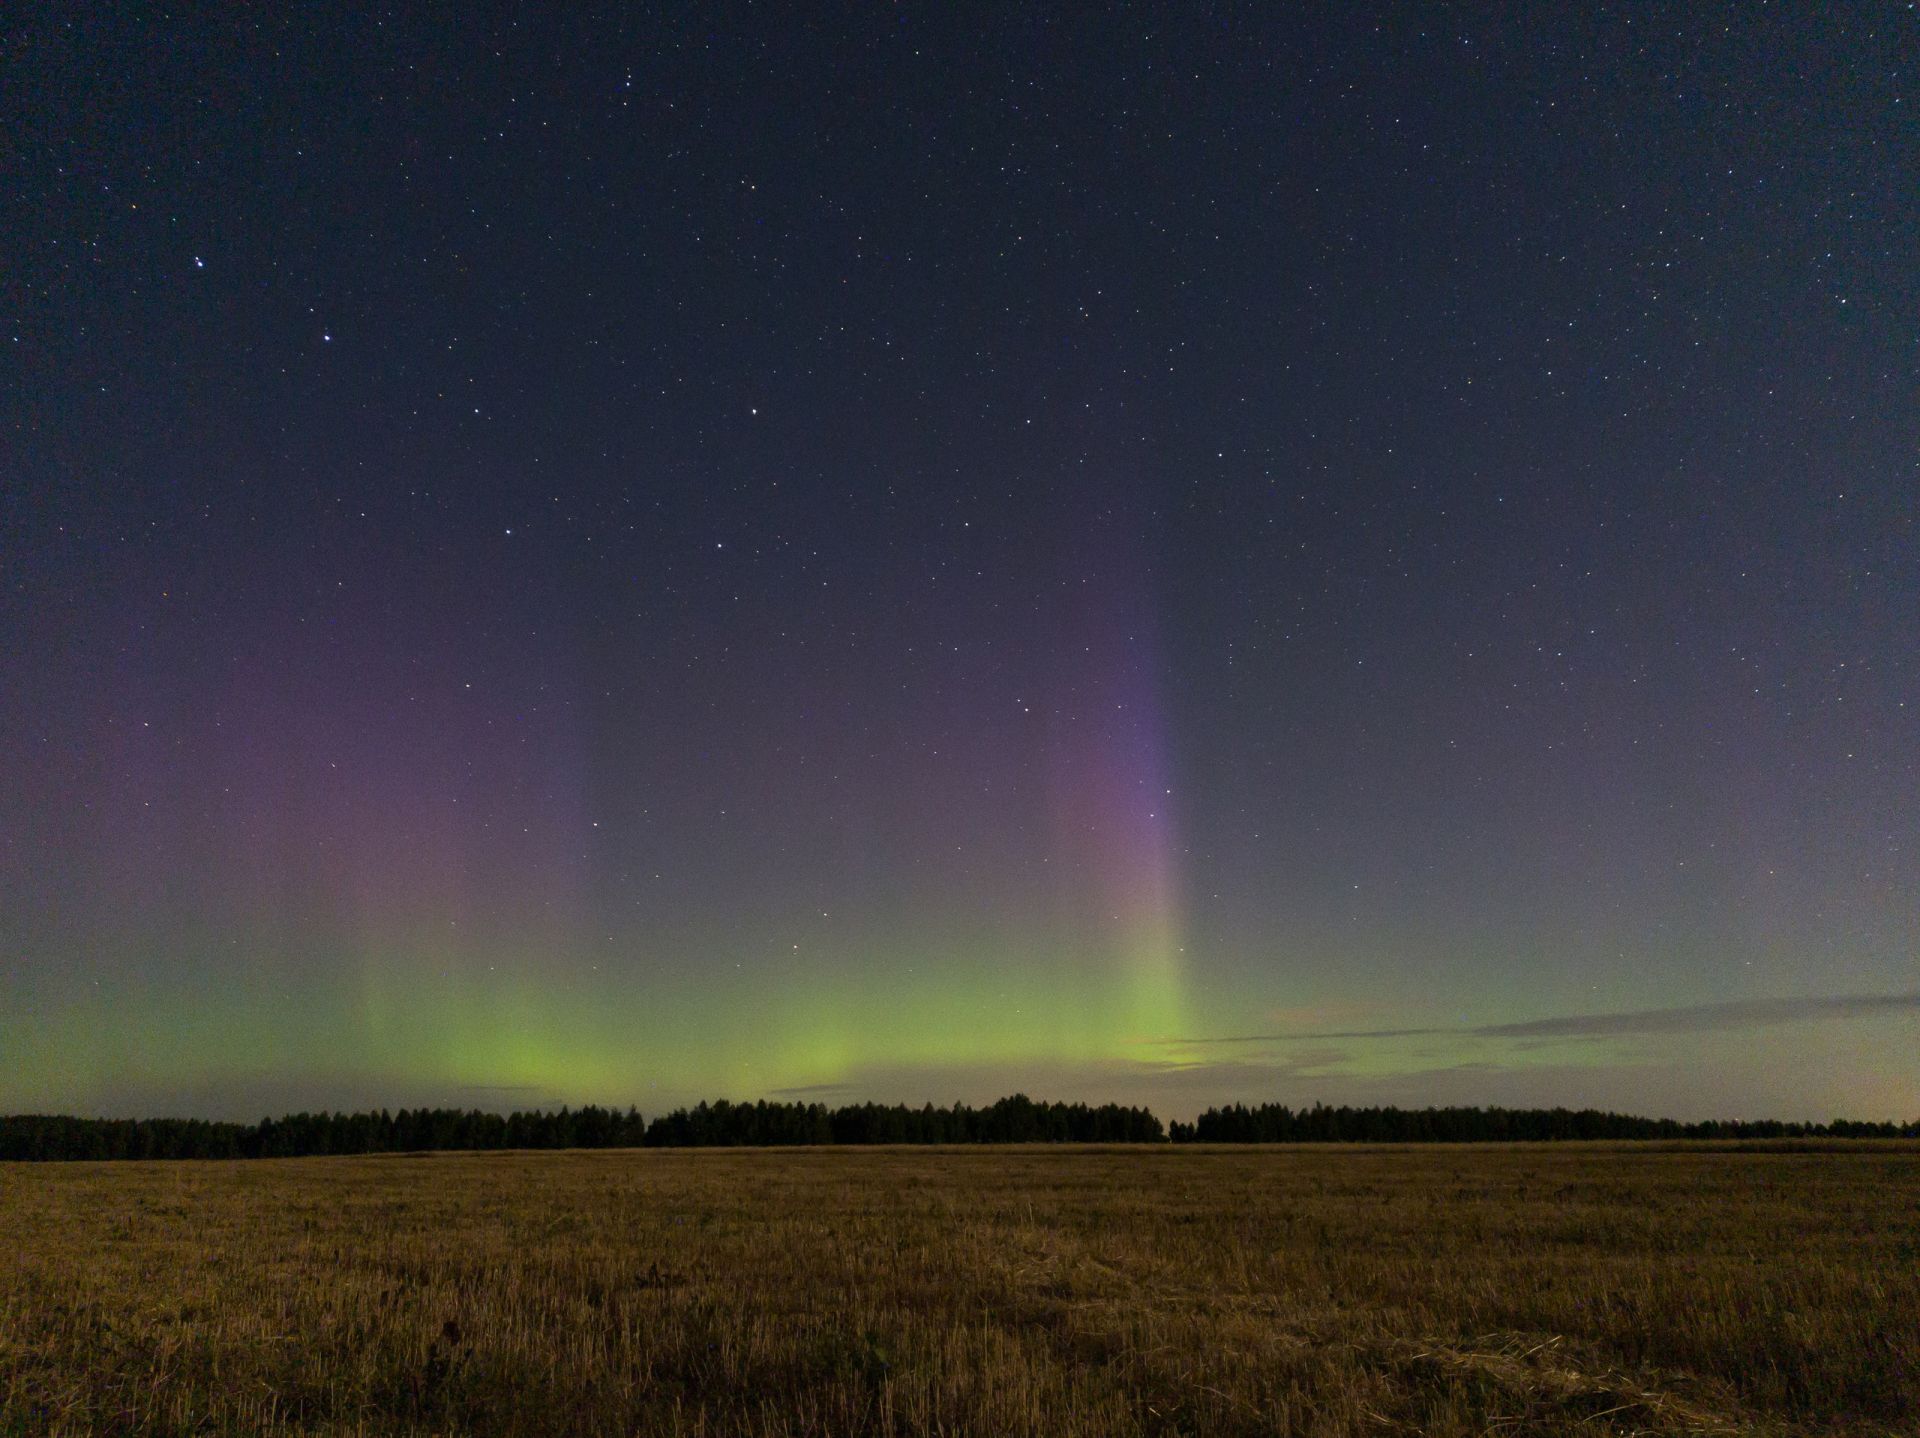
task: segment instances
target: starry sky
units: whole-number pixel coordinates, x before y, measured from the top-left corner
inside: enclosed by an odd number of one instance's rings
[[[1920,30],[1911,6],[1330,7],[699,7],[205,10],[27,5],[3,41],[0,436],[0,1110],[244,1117],[301,1106],[667,1104],[714,1096],[977,1102],[1008,1092],[1146,1103],[1171,1118],[1219,1101],[1586,1104],[1677,1116],[1910,1118],[1920,1111]]]

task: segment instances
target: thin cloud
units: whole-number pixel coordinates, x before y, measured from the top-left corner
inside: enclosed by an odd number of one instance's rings
[[[1920,1012],[1920,992],[1888,995],[1853,995],[1763,1000],[1746,1000],[1658,1009],[1552,1017],[1495,1025],[1269,1033],[1221,1037],[1168,1039],[1159,1042],[1169,1046],[1296,1042],[1319,1040],[1371,1040],[1442,1036],[1505,1039],[1568,1037],[1599,1037],[1744,1029],[1829,1019],[1872,1017],[1888,1014]]]
[[[1573,1036],[1684,1032],[1759,1027],[1836,1018],[1854,1018],[1920,1010],[1920,993],[1890,995],[1864,995],[1742,1001],[1620,1013],[1542,1019],[1475,1029],[1474,1034],[1491,1037]]]
[[[1301,1042],[1317,1040],[1359,1040],[1465,1034],[1476,1032],[1472,1029],[1427,1027],[1416,1028],[1352,1030],[1323,1030],[1209,1037],[1193,1037],[1143,1041],[1147,1044],[1165,1046],[1200,1045],[1220,1045],[1267,1042]]]

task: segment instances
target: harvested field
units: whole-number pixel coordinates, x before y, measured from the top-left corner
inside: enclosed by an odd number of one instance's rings
[[[0,1165],[0,1433],[627,1434],[1920,1433],[1920,1146],[1571,1147],[732,1150],[406,1156],[219,1163]]]

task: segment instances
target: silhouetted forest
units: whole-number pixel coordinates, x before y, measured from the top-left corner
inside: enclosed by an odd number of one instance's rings
[[[1920,1121],[1903,1124],[1836,1120],[1825,1124],[1758,1120],[1715,1120],[1692,1122],[1648,1118],[1595,1110],[1556,1109],[1339,1107],[1321,1105],[1295,1110],[1283,1105],[1235,1106],[1206,1110],[1193,1124],[1172,1123],[1172,1142],[1247,1143],[1359,1142],[1364,1143],[1542,1142],[1592,1140],[1766,1139],[1795,1138],[1920,1138]]]
[[[169,1119],[109,1120],[30,1116],[0,1117],[0,1160],[242,1158],[448,1150],[600,1148],[641,1146],[646,1128],[638,1112],[589,1107],[552,1112],[496,1113],[442,1109],[427,1109],[354,1113],[301,1113],[251,1124]]]
[[[647,1130],[647,1144],[657,1146],[744,1146],[814,1144],[960,1144],[1050,1142],[1132,1143],[1164,1141],[1162,1121],[1143,1108],[1039,1102],[1016,1094],[979,1110],[960,1103],[949,1107],[864,1104],[830,1110],[819,1104],[732,1104],[725,1101],[679,1110],[654,1120]]]
[[[1298,1143],[1307,1142],[1418,1143],[1697,1139],[1920,1138],[1920,1121],[1903,1124],[1838,1120],[1822,1124],[1758,1121],[1677,1122],[1591,1110],[1471,1108],[1418,1109],[1231,1105],[1167,1127],[1146,1108],[1040,1102],[1017,1094],[983,1108],[862,1104],[830,1109],[821,1104],[717,1101],[679,1109],[645,1123],[638,1111],[596,1107],[501,1114],[472,1110],[426,1109],[356,1113],[304,1113],[248,1124],[173,1119],[115,1120],[46,1116],[0,1117],[0,1161],[235,1158],[468,1150],[805,1145],[1071,1143]]]
[[[594,1107],[508,1114],[432,1109],[354,1113],[301,1113],[252,1125],[194,1120],[111,1120],[34,1116],[0,1117],[0,1160],[242,1158],[460,1150],[853,1144],[965,1144],[1031,1142],[1159,1142],[1166,1137],[1161,1121],[1145,1109],[1039,1102],[1018,1094],[983,1108],[862,1104],[834,1109],[815,1103],[704,1103],[644,1122],[636,1111]]]

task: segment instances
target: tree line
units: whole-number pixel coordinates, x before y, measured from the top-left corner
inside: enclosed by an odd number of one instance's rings
[[[633,1107],[623,1111],[595,1106],[504,1115],[477,1110],[425,1109],[352,1113],[300,1113],[250,1124],[185,1119],[120,1120],[31,1115],[0,1117],[0,1161],[237,1158],[470,1150],[858,1144],[969,1144],[1035,1142],[1160,1142],[1166,1137],[1160,1120],[1144,1108],[1040,1102],[1018,1094],[983,1108],[862,1104],[830,1109],[820,1103],[703,1103],[645,1121]]]
[[[636,1110],[589,1107],[501,1114],[476,1110],[424,1109],[354,1113],[300,1113],[250,1124],[186,1119],[121,1120],[29,1115],[0,1117],[0,1161],[241,1158],[466,1150],[904,1144],[1105,1143],[1296,1143],[1310,1142],[1421,1143],[1711,1139],[1920,1138],[1920,1121],[1903,1124],[1835,1120],[1826,1124],[1743,1119],[1683,1122],[1591,1110],[1454,1107],[1418,1109],[1231,1104],[1167,1126],[1145,1108],[1041,1102],[1017,1094],[982,1108],[863,1104],[830,1108],[820,1103],[719,1101],[675,1110],[646,1122]]]
[[[648,1128],[647,1143],[654,1146],[707,1146],[1033,1143],[1038,1142],[1107,1143],[1162,1142],[1167,1134],[1160,1120],[1145,1108],[1036,1101],[1016,1094],[981,1109],[958,1103],[950,1107],[862,1104],[832,1109],[816,1104],[707,1102],[657,1118]]]
[[[1330,1142],[1385,1143],[1531,1142],[1625,1140],[1837,1138],[1920,1138],[1920,1120],[1904,1124],[1842,1120],[1820,1123],[1767,1120],[1716,1120],[1685,1122],[1592,1110],[1456,1107],[1416,1109],[1316,1105],[1296,1110],[1276,1103],[1252,1107],[1236,1104],[1204,1111],[1193,1124],[1174,1122],[1169,1129],[1172,1142],[1233,1143],[1297,1143]]]
[[[0,1160],[225,1159],[421,1151],[635,1147],[644,1141],[645,1125],[637,1111],[589,1107],[504,1115],[476,1110],[426,1109],[353,1113],[299,1113],[249,1124],[185,1119],[114,1120],[39,1116],[0,1117]]]

